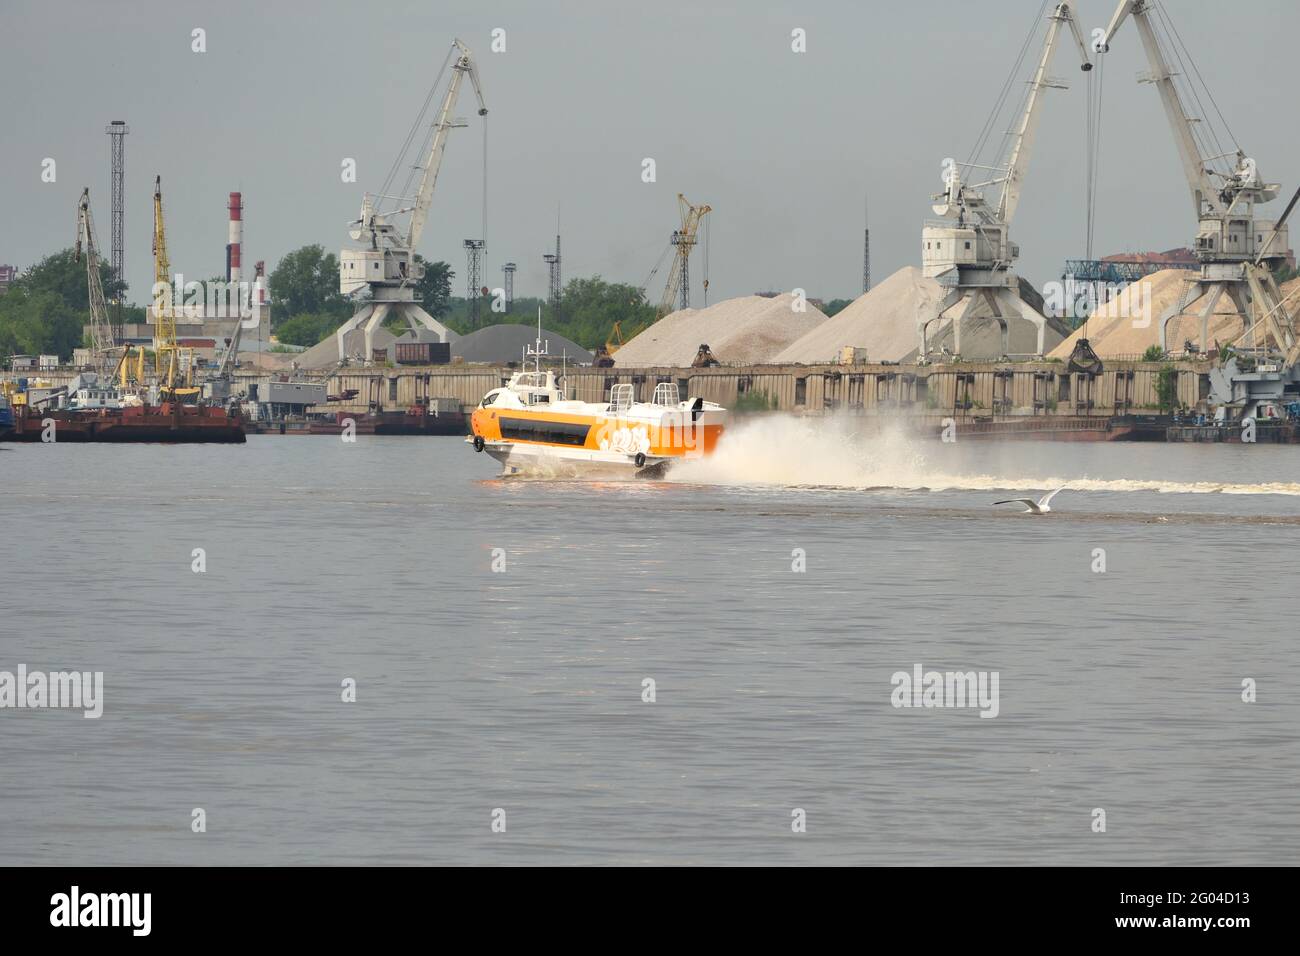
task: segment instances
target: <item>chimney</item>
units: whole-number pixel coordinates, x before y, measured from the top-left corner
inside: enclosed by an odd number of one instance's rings
[[[242,196],[240,192],[230,192],[228,206],[229,214],[229,239],[227,249],[227,281],[231,283],[238,283],[240,279],[240,261],[242,237]]]

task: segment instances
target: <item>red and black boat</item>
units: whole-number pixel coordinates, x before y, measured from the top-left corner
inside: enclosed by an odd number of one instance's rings
[[[14,407],[15,417],[13,431],[0,434],[0,441],[31,442],[202,443],[244,443],[246,439],[243,419],[239,412],[216,406],[188,405],[178,402],[164,402],[155,406],[143,405],[114,408],[41,410],[20,406]]]

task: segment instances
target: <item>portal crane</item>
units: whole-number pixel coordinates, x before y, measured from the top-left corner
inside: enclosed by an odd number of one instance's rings
[[[1009,227],[1020,201],[1023,181],[1028,169],[1046,88],[1065,88],[1065,84],[1047,75],[1062,26],[1068,27],[1079,50],[1082,72],[1092,70],[1088,47],[1075,15],[1072,0],[1063,0],[1054,7],[1023,110],[1014,129],[1004,166],[988,167],[946,161],[943,170],[944,192],[934,196],[933,212],[941,219],[924,224],[922,238],[923,275],[934,278],[949,290],[943,299],[918,317],[920,361],[927,362],[930,349],[929,330],[950,309],[965,300],[965,307],[952,323],[955,354],[961,354],[961,328],[963,321],[974,316],[981,303],[986,304],[1001,328],[1003,355],[1009,350],[1007,318],[1019,316],[1037,328],[1037,355],[1045,351],[1046,318],[1021,296],[1019,278],[1009,268],[1019,255],[1019,247],[1008,239]],[[964,184],[961,169],[975,169],[994,172],[994,178],[970,185]],[[986,202],[982,189],[1000,184],[1001,190],[996,206]]]
[[[365,245],[362,249],[343,249],[340,256],[340,291],[347,296],[368,291],[353,317],[336,331],[339,361],[346,362],[345,335],[359,328],[364,330],[365,362],[373,355],[373,332],[391,316],[403,317],[414,332],[421,326],[435,333],[441,342],[449,341],[451,331],[432,317],[416,302],[417,287],[425,268],[415,260],[415,251],[426,224],[450,129],[468,125],[452,116],[465,76],[469,78],[477,98],[480,118],[487,114],[475,59],[460,39],[454,39],[447,59],[452,71],[436,118],[429,131],[427,148],[414,198],[384,195],[388,182],[378,195],[364,194],[359,218],[351,222],[350,238]],[[411,204],[393,210],[380,211],[377,204],[389,200]],[[401,229],[394,219],[407,213],[411,216],[405,229]],[[424,115],[423,109],[407,140],[409,145]],[[391,182],[402,159],[400,155],[387,179]],[[446,69],[446,63],[433,85],[436,90]]]
[[[1156,16],[1167,16],[1149,0],[1121,0],[1103,36],[1102,49],[1106,51],[1120,26],[1131,17],[1141,38],[1150,68],[1149,81],[1156,86],[1177,148],[1198,223],[1194,251],[1201,264],[1200,276],[1188,282],[1181,299],[1162,313],[1159,320],[1160,344],[1167,351],[1167,325],[1199,301],[1200,348],[1207,349],[1209,320],[1224,293],[1230,297],[1254,343],[1255,330],[1268,334],[1282,353],[1290,352],[1296,341],[1292,319],[1286,314],[1272,268],[1291,256],[1285,223],[1255,217],[1255,205],[1275,199],[1281,185],[1264,181],[1253,160],[1240,149],[1220,156],[1202,156],[1192,120],[1184,106],[1157,32]],[[1215,171],[1213,163],[1229,157],[1236,162],[1230,172]]]
[[[74,259],[79,261],[84,247],[87,276],[90,313],[92,365],[101,376],[108,374],[112,354],[116,348],[112,327],[108,319],[101,274],[99,252],[95,235],[87,186],[79,199],[77,214],[77,236],[74,249]]]

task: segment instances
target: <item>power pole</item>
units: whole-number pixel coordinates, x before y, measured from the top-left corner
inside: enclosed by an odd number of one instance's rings
[[[507,262],[502,267],[504,277],[503,286],[505,312],[508,314],[512,312],[514,297],[514,275],[517,268],[517,264],[513,262]]]
[[[481,239],[467,239],[462,243],[467,252],[468,266],[468,293],[469,319],[471,324],[477,326],[479,322],[481,293],[481,258],[485,245],[485,241]]]
[[[561,237],[557,233],[556,240],[555,253],[543,255],[544,261],[548,264],[550,273],[549,286],[550,301],[554,314],[558,317],[560,312],[561,290]]]
[[[110,266],[115,280],[125,283],[124,252],[124,137],[130,130],[125,121],[117,120],[110,123],[105,129],[111,140],[111,178],[110,182],[111,208]],[[112,300],[116,324],[120,332],[122,303],[120,294],[115,294]]]
[[[867,204],[864,199],[864,256],[863,279],[863,293],[869,292],[871,286],[870,257],[870,241],[869,218]]]

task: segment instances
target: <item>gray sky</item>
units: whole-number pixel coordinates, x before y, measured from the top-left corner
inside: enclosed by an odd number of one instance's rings
[[[72,243],[79,190],[90,185],[100,245],[109,243],[109,120],[127,120],[126,259],[133,300],[144,301],[151,283],[151,194],[154,174],[162,174],[172,269],[202,279],[224,270],[227,192],[244,192],[246,268],[312,241],[338,251],[365,189],[378,189],[455,35],[478,56],[488,107],[488,253],[484,281],[496,286],[503,261],[517,261],[516,294],[545,294],[545,264],[561,206],[565,278],[591,274],[641,284],[677,222],[676,192],[712,205],[709,301],[759,290],[804,287],[810,296],[851,297],[860,292],[864,196],[869,195],[875,280],[919,259],[919,236],[944,156],[967,157],[1039,6],[1039,0],[892,2],[537,2],[383,2],[5,0],[0,46],[5,121],[0,124],[0,261],[23,266]],[[1268,179],[1283,182],[1284,196],[1266,209],[1277,216],[1297,181],[1284,157],[1300,152],[1300,131],[1287,121],[1294,97],[1293,38],[1300,34],[1300,6],[1279,0],[1165,2],[1234,133]],[[1154,88],[1134,81],[1147,64],[1130,22],[1107,55],[1096,254],[1186,246],[1194,231],[1187,190]],[[1038,284],[1059,274],[1064,259],[1083,256],[1084,85],[1072,46],[1060,46],[1052,71],[1072,88],[1050,92],[1013,234],[1023,250],[1019,271]],[[453,132],[419,252],[451,263],[464,295],[464,239],[480,233],[482,132],[468,95],[457,109],[472,125]],[[1113,0],[1078,0],[1082,24],[1102,27],[1113,12]],[[789,36],[795,26],[807,30],[807,53],[792,53]],[[358,161],[358,183],[340,182],[342,158]],[[57,183],[39,181],[44,157],[57,159]],[[658,182],[641,182],[642,158],[656,158]],[[507,52],[489,52],[494,27],[507,30]],[[190,52],[194,27],[207,30],[207,53]]]

